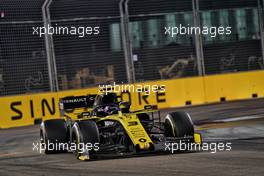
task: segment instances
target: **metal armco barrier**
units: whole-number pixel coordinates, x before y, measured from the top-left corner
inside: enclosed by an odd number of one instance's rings
[[[118,94],[123,101],[130,101],[132,105],[132,110],[142,109],[147,104],[157,105],[159,109],[177,107],[189,105],[198,105],[223,101],[237,100],[261,97],[264,97],[264,71],[256,71],[252,72],[239,73],[216,75],[201,77],[186,78],[162,81],[149,82],[141,83],[144,85],[164,85],[166,92],[158,92],[147,95],[143,93],[131,92],[124,92]],[[94,94],[98,92],[98,87],[93,88],[68,91],[63,91],[55,93],[45,93],[17,96],[4,97],[0,99],[0,103],[1,107],[0,112],[0,128],[7,128],[20,126],[31,125],[45,119],[56,118],[60,117],[58,105],[59,98],[67,96],[72,96]]]

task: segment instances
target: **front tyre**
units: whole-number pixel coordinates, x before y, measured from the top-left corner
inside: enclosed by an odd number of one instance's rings
[[[76,147],[76,149],[77,150],[73,151],[79,160],[82,156],[86,156],[89,160],[91,156],[92,158],[92,154],[99,149],[99,131],[96,122],[95,122],[91,120],[85,120],[83,121],[79,121],[74,124],[72,128],[72,139],[71,137],[72,145],[73,143]]]
[[[174,113],[169,113],[165,118],[164,128],[166,137],[175,137],[180,139],[186,137],[193,137],[194,133],[194,128],[193,123],[190,116],[187,112],[172,112]]]
[[[67,148],[63,148],[62,146],[64,146],[68,144],[68,136],[67,127],[66,123],[64,119],[50,119],[52,120],[47,120],[42,122],[40,128],[40,141],[45,154],[51,154],[63,152],[67,151]]]

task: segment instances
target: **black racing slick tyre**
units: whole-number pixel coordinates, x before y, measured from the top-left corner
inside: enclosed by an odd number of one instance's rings
[[[52,120],[47,120],[41,123],[40,130],[40,139],[41,145],[46,155],[47,154],[59,153],[67,151],[67,148],[62,147],[66,144],[67,145],[69,140],[68,138],[68,134],[67,127],[66,123],[64,119],[50,119]]]
[[[72,128],[72,133],[71,142],[76,145],[76,149],[77,150],[73,151],[77,157],[77,158],[83,154],[92,157],[92,154],[99,149],[99,131],[96,122],[95,122],[91,120],[83,120],[75,123]]]
[[[174,113],[169,113],[165,118],[164,128],[166,137],[174,137],[181,138],[191,136],[195,135],[194,134],[194,128],[193,123],[189,114],[185,112],[172,112]]]

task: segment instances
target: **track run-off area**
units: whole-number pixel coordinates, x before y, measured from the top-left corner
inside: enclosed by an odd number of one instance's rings
[[[261,176],[264,172],[263,161],[264,163],[264,99],[257,99],[253,100],[248,100],[200,106],[193,106],[182,108],[162,110],[161,115],[164,117],[167,112],[183,110],[188,112],[193,119],[195,125],[195,129],[201,133],[204,142],[230,142],[232,146],[231,151],[218,151],[214,153],[208,151],[188,152],[184,152],[173,154],[154,154],[126,157],[110,158],[84,162],[77,160],[73,154],[69,153],[50,155],[41,154],[37,151],[33,151],[33,142],[39,142],[39,127],[38,125],[0,130],[0,176],[17,175],[62,175],[105,175],[178,175],[217,175],[221,176],[226,175],[254,175]]]

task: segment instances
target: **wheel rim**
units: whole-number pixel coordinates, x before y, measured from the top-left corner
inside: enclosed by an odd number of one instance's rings
[[[75,149],[73,152],[76,157],[78,157],[80,156],[79,149],[79,141],[76,134],[74,134],[72,142],[73,142],[76,147],[76,151]]]

